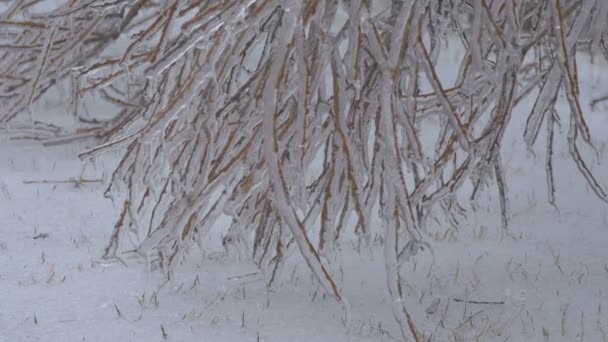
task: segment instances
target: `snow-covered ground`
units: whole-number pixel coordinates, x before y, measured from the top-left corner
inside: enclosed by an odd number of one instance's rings
[[[334,273],[352,307],[352,321],[348,331],[342,323],[343,313],[337,302],[325,297],[299,258],[295,257],[278,291],[269,291],[250,263],[224,257],[221,253],[208,253],[204,258],[195,251],[169,283],[137,262],[107,263],[99,259],[119,210],[115,204],[102,197],[105,182],[119,155],[105,154],[102,159],[84,169],[77,155],[83,146],[42,147],[39,142],[4,140],[0,146],[0,341],[382,341],[399,340],[399,333],[389,307],[381,249],[375,245],[370,252],[357,252],[353,244],[343,243],[341,252],[333,257]],[[503,152],[506,167],[512,217],[509,237],[501,231],[496,201],[488,193],[479,211],[470,212],[457,231],[437,226],[430,231],[435,259],[423,253],[402,269],[409,307],[421,331],[434,332],[434,341],[608,341],[608,207],[594,196],[570,159],[565,141],[569,111],[564,99],[560,99],[563,126],[558,137],[555,169],[558,211],[546,202],[546,184],[544,178],[544,137],[540,136],[533,155],[519,142],[531,102],[516,108]],[[587,153],[591,167],[602,184],[608,184],[608,103],[593,110],[586,106],[586,114],[599,154]],[[608,91],[607,65],[589,63],[583,55],[579,62],[583,105]],[[48,116],[61,107],[37,108]],[[82,178],[86,181],[80,184],[68,181]]]

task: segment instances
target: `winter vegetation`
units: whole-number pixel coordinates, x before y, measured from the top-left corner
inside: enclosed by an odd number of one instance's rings
[[[0,128],[7,137],[40,140],[47,149],[76,146],[83,165],[98,163],[109,155],[119,157],[103,180],[77,178],[66,181],[81,186],[88,182],[108,185],[102,193],[118,207],[113,223],[103,227],[109,239],[100,252],[104,262],[126,264],[140,260],[170,281],[179,276],[179,264],[193,258],[197,249],[206,258],[211,231],[219,230],[224,254],[253,262],[268,289],[278,289],[296,265],[304,264],[324,293],[343,308],[342,321],[345,331],[354,331],[351,305],[342,288],[348,285],[344,274],[341,253],[352,246],[357,258],[377,254],[382,261],[369,268],[369,275],[382,273],[397,329],[392,338],[409,341],[441,340],[433,315],[444,300],[420,307],[425,291],[415,297],[408,295],[409,279],[420,277],[416,259],[430,253],[436,266],[443,252],[437,244],[477,219],[508,241],[521,239],[513,225],[513,195],[519,181],[508,177],[513,148],[540,160],[545,201],[554,208],[544,215],[560,215],[559,188],[556,163],[569,162],[578,188],[589,190],[604,211],[608,197],[602,176],[596,176],[597,161],[606,157],[605,144],[587,122],[591,105],[600,108],[608,93],[591,98],[581,70],[608,59],[608,1],[601,0],[171,0],[12,0],[0,2]],[[478,335],[469,338],[446,332],[446,340],[505,340],[504,329],[482,328],[475,313],[462,321],[478,327]],[[41,109],[52,97],[63,97],[61,114],[48,118]],[[504,300],[475,301],[467,297],[454,300],[471,305],[504,305]],[[607,341],[600,319],[593,335]],[[562,340],[569,340],[562,320]]]

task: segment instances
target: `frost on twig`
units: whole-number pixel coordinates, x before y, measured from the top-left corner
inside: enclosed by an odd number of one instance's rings
[[[580,40],[587,40],[593,53],[606,54],[608,1],[600,0],[495,1],[389,0],[237,1],[187,0],[75,1],[55,2],[17,1],[0,9],[0,124],[7,129],[23,125],[19,119],[55,85],[70,85],[72,111],[82,126],[72,135],[37,122],[31,128],[39,139],[53,138],[48,145],[92,138],[97,144],[80,155],[91,159],[106,150],[121,147],[125,153],[112,175],[106,194],[123,204],[105,253],[109,257],[128,249],[147,256],[153,265],[169,271],[193,244],[200,244],[219,218],[227,215],[233,222],[223,235],[226,248],[248,253],[271,282],[275,282],[287,256],[297,249],[324,288],[339,301],[344,301],[325,258],[351,228],[363,245],[376,233],[383,234],[389,289],[404,338],[418,338],[418,333],[405,303],[399,266],[407,246],[423,246],[427,218],[443,212],[453,224],[464,211],[457,195],[467,180],[473,184],[472,201],[488,183],[494,182],[500,201],[502,223],[506,229],[509,222],[508,185],[500,150],[514,107],[525,97],[535,98],[521,141],[529,146],[535,144],[543,123],[547,125],[546,169],[549,201],[555,205],[553,170],[554,126],[558,117],[555,107],[559,94],[565,94],[571,112],[558,114],[569,120],[569,154],[597,196],[606,201],[606,191],[591,172],[579,151],[581,142],[590,144],[590,132],[580,103],[575,51]],[[436,65],[447,35],[457,37],[465,51],[455,67],[455,82],[445,82]],[[108,120],[89,120],[80,115],[88,98],[94,97],[115,111]],[[385,227],[375,227],[371,220],[376,209]]]

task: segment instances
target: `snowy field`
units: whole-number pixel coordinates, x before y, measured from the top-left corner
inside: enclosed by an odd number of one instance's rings
[[[344,327],[342,310],[334,300],[324,295],[299,257],[295,254],[278,291],[268,291],[254,266],[245,261],[226,257],[214,243],[220,233],[211,234],[210,249],[203,255],[196,250],[169,283],[137,261],[107,263],[100,258],[120,208],[101,195],[119,154],[109,153],[84,169],[77,155],[84,146],[70,145],[43,147],[39,141],[11,140],[3,138],[0,147],[0,341],[398,341],[400,334],[389,307],[381,247],[377,244],[368,251],[359,252],[346,240],[331,264],[343,266],[333,271],[352,307],[351,327]],[[434,253],[417,256],[403,269],[408,305],[420,330],[435,334],[432,341],[608,341],[608,207],[594,196],[570,159],[565,142],[568,123],[565,118],[556,143],[557,210],[547,203],[544,163],[544,137],[539,137],[535,151],[527,151],[520,139],[531,102],[516,107],[502,155],[506,165],[511,214],[510,233],[501,232],[498,206],[492,191],[487,194],[477,212],[469,211],[458,230],[432,226],[428,234]],[[589,63],[589,57],[579,57],[582,100],[598,154],[585,147],[593,172],[603,184],[608,184],[608,102],[591,110],[589,101],[608,92],[608,66]],[[50,101],[35,110],[44,119],[61,113],[61,106]],[[566,99],[560,98],[562,117],[568,117]],[[449,66],[449,56],[442,57]]]

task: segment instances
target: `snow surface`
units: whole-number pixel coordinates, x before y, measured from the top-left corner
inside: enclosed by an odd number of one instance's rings
[[[278,290],[268,291],[253,264],[224,256],[218,246],[202,255],[196,250],[169,283],[137,261],[109,262],[99,259],[120,208],[101,194],[120,152],[108,153],[85,169],[77,156],[84,146],[42,147],[38,141],[4,140],[0,146],[0,341],[399,341],[399,331],[391,314],[380,245],[376,243],[369,252],[357,252],[355,243],[343,242],[340,252],[332,257],[333,271],[352,307],[351,328],[344,327],[341,307],[332,298],[326,298],[297,255],[285,272],[282,286]],[[566,141],[568,110],[565,98],[559,98],[562,127],[556,141],[556,175],[558,211],[547,203],[544,173],[544,135],[539,138],[533,154],[523,146],[521,137],[531,101],[524,101],[515,111],[503,151],[512,215],[509,235],[501,231],[498,205],[493,190],[486,194],[477,213],[469,210],[458,231],[439,226],[429,228],[435,258],[424,252],[402,268],[409,308],[420,330],[434,333],[434,341],[608,341],[608,207],[594,196],[568,156]],[[585,110],[598,153],[584,148],[591,167],[602,184],[608,184],[608,102]],[[607,92],[608,86],[608,67],[581,54],[579,61],[583,105]],[[49,103],[38,108],[41,117],[53,116],[62,107]],[[215,246],[222,227],[218,227],[209,244]],[[91,183],[62,182],[82,177]]]

